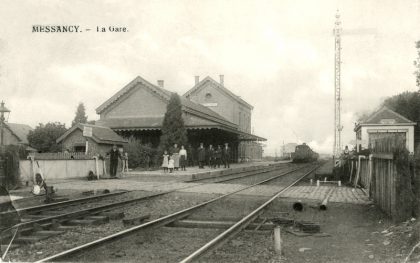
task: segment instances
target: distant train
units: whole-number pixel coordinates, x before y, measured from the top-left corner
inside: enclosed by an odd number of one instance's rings
[[[292,161],[296,163],[299,163],[312,162],[317,160],[319,156],[319,154],[313,151],[307,144],[303,143],[304,144],[298,145],[296,146],[295,151],[292,155]]]

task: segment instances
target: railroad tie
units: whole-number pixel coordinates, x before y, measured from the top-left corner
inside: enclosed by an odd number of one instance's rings
[[[110,211],[108,212],[104,212],[99,214],[99,215],[108,217],[111,220],[116,220],[121,219],[125,217],[125,213],[123,212],[114,212]]]
[[[66,224],[71,226],[78,225],[97,225],[109,222],[109,218],[105,216],[88,216],[83,219],[76,219],[68,221]]]
[[[139,216],[139,217],[123,219],[123,222],[124,226],[131,225],[138,225],[140,224],[147,219],[151,218],[150,217],[150,214],[146,214],[148,215]]]

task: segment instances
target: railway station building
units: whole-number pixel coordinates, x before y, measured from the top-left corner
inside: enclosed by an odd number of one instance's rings
[[[232,161],[235,162],[242,159],[262,159],[262,148],[259,142],[267,140],[261,137],[251,134],[250,129],[251,114],[252,106],[243,101],[233,94],[228,94],[229,91],[207,76],[202,82],[197,82],[195,86],[183,96],[180,96],[182,107],[182,115],[187,132],[188,139],[191,149],[196,149],[202,141],[207,148],[210,143],[215,146],[228,143],[232,150]],[[158,146],[161,133],[161,129],[167,105],[173,92],[165,89],[163,80],[158,80],[158,85],[153,84],[139,76],[132,81],[99,106],[96,110],[100,117],[96,125],[108,127],[126,139],[132,138],[139,139],[143,143],[149,143],[154,147]],[[236,102],[236,109],[229,104],[228,100]],[[210,99],[205,97],[208,92],[215,96]],[[200,101],[202,93],[205,101]],[[227,90],[222,92],[221,88]],[[210,106],[215,104],[219,106]]]

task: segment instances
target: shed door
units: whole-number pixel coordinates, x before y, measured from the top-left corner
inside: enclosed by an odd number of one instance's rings
[[[397,147],[406,146],[406,132],[378,132],[376,133],[369,133],[369,147],[370,149],[374,149],[379,147],[383,149],[387,149],[391,150],[397,148]]]

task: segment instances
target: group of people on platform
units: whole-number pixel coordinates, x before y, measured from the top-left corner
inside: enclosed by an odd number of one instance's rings
[[[194,166],[198,164],[199,168],[203,169],[205,165],[209,166],[211,168],[220,168],[222,164],[226,168],[230,168],[231,150],[229,147],[228,143],[225,143],[223,148],[220,144],[215,147],[211,144],[206,148],[204,147],[204,143],[200,143],[200,146],[196,149],[194,149],[190,146],[186,149],[183,144],[179,149],[178,144],[176,144],[168,150],[164,150],[161,166],[165,172],[171,173],[178,170],[185,171],[187,166]],[[117,178],[117,172],[119,161],[120,159],[122,162],[122,167],[123,171],[128,170],[128,158],[127,153],[122,153],[122,148],[118,149],[117,145],[113,145],[112,149],[105,154],[109,157],[110,163],[109,171],[111,178]]]
[[[162,165],[164,172],[168,172],[168,169],[171,174],[174,170],[177,171],[181,168],[181,170],[186,170],[187,162],[187,151],[183,145],[179,149],[177,144],[174,144],[174,146],[171,150],[169,155],[167,150],[164,151]]]
[[[202,142],[196,152],[198,163],[199,168],[203,169],[205,164],[212,168],[220,168],[221,164],[224,164],[224,168],[229,168],[231,155],[230,150],[227,142],[223,148],[219,144],[216,149],[210,144],[206,150],[203,143]],[[186,166],[193,166],[194,162],[191,157],[188,157],[187,151],[182,144],[180,150],[177,144],[174,144],[174,146],[169,152],[165,149],[163,156],[162,167],[165,172],[171,173],[180,169],[183,171],[186,171]],[[191,152],[188,154],[191,155]]]

